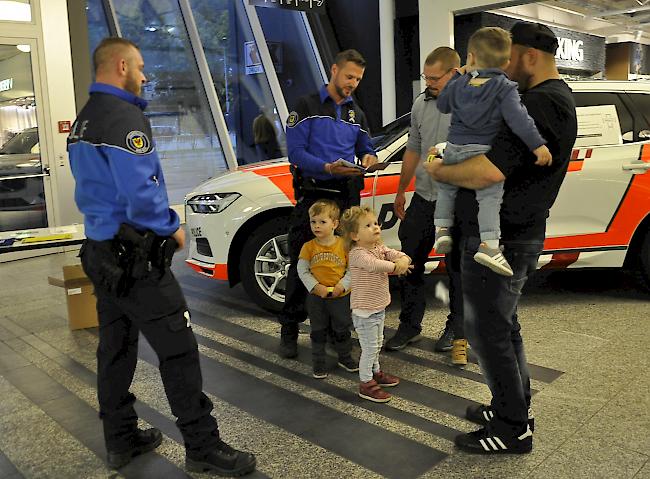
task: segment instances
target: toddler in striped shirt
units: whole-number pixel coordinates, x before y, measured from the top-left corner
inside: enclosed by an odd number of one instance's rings
[[[379,362],[379,355],[383,342],[383,335],[386,306],[390,303],[388,274],[406,274],[412,269],[411,260],[405,253],[386,247],[381,240],[381,229],[375,215],[371,208],[355,206],[344,212],[341,222],[349,252],[349,268],[351,279],[351,304],[353,324],[358,335],[361,348],[359,367],[360,384],[358,393],[360,397],[375,402],[388,402],[392,396],[381,388],[399,385],[399,379],[382,371]]]

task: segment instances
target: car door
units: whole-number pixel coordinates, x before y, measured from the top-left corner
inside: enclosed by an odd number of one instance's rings
[[[634,117],[622,92],[606,91],[575,91],[574,95],[578,112],[578,139],[572,153],[569,169],[547,223],[547,238],[544,249],[554,251],[571,251],[614,252],[614,258],[610,253],[607,266],[621,266],[625,256],[625,251],[640,220],[638,214],[633,213],[636,191],[633,187],[636,175],[644,172],[629,167],[639,162],[642,146],[635,131]],[[588,125],[580,110],[598,106],[616,110],[616,118],[605,118],[605,136],[609,135],[610,140],[603,142],[587,134]],[[619,140],[611,141],[612,136]]]

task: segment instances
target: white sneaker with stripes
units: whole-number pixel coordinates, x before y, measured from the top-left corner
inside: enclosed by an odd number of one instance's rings
[[[475,261],[489,268],[496,273],[505,276],[513,276],[513,272],[508,262],[500,249],[490,248],[486,243],[481,243],[478,250],[473,257]]]

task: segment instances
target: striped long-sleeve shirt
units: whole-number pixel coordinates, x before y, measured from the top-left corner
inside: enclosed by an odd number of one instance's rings
[[[351,310],[380,311],[390,304],[391,299],[389,289],[388,274],[393,272],[395,267],[394,260],[403,256],[408,256],[404,253],[390,248],[380,244],[371,249],[356,246],[352,248],[349,254],[349,268],[351,276]]]

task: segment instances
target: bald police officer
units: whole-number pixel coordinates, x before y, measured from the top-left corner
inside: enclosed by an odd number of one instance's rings
[[[162,443],[162,435],[158,429],[137,429],[137,415],[133,407],[136,397],[129,391],[137,361],[138,335],[141,331],[158,356],[160,373],[170,405],[185,443],[187,469],[196,472],[213,472],[221,475],[236,476],[252,472],[257,464],[254,455],[234,449],[220,439],[216,420],[211,414],[213,404],[203,392],[198,347],[191,328],[190,317],[183,294],[170,269],[171,259],[175,249],[184,247],[185,238],[177,214],[170,209],[161,165],[153,144],[150,123],[143,113],[147,102],[138,96],[145,80],[143,59],[136,45],[122,38],[107,38],[102,41],[94,52],[95,82],[90,89],[90,98],[75,121],[67,143],[72,171],[76,181],[75,200],[84,217],[86,240],[80,253],[84,270],[94,285],[99,319],[98,374],[98,397],[109,466],[117,469],[130,462],[133,457],[151,451]]]

